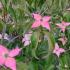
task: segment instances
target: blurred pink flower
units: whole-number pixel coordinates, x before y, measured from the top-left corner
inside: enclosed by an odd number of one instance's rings
[[[11,51],[6,48],[5,46],[1,45],[0,46],[0,64],[1,66],[4,65],[12,70],[16,70],[16,61],[14,57],[18,55],[21,50],[20,48],[16,47],[16,48],[11,50]]]
[[[59,46],[56,42],[55,47],[53,51],[53,53],[57,55],[59,57],[61,53],[65,52],[66,51],[62,48],[59,48]]]
[[[32,34],[30,32],[29,34],[25,34],[23,40],[22,38],[22,43],[24,43],[24,46],[28,46],[31,42],[30,38],[31,40],[31,36]]]
[[[65,32],[66,27],[70,25],[70,23],[62,21],[63,22],[59,24],[55,24],[61,29],[61,31]]]
[[[33,13],[33,16],[35,20],[33,24],[32,23],[32,28],[35,28],[40,26],[44,27],[49,30],[50,30],[50,26],[48,21],[52,18],[50,16],[46,16],[42,17],[41,15]]]
[[[2,39],[3,37],[3,39],[8,40],[9,40],[9,37],[7,33],[5,33],[4,36],[4,39],[2,33],[1,35],[0,33],[0,39]]]
[[[58,40],[62,42],[63,45],[65,45],[67,41],[67,38],[63,36],[64,37],[59,38]]]

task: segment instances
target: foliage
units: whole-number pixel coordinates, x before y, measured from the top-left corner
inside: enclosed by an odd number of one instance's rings
[[[0,9],[0,16],[2,16],[2,19],[0,19],[0,33],[4,34],[6,33],[13,38],[10,39],[12,40],[6,41],[3,39],[0,40],[0,44],[2,44],[9,48],[10,49],[14,48],[17,44],[20,48],[23,48],[19,56],[16,57],[17,65],[17,70],[70,70],[70,40],[70,26],[67,27],[64,33],[61,32],[56,26],[57,23],[59,23],[64,20],[66,22],[70,22],[70,10],[66,10],[69,8],[70,4],[70,0],[0,0],[1,1],[3,5],[3,9]],[[32,29],[31,26],[34,21],[33,16],[32,18],[32,13],[40,13],[42,16],[49,15],[52,17],[50,21],[51,26],[51,30],[50,32],[47,30],[41,27],[40,27],[36,29]],[[52,53],[55,46],[55,44],[57,41],[59,45],[66,50],[66,52],[62,54],[59,58],[55,55]],[[29,32],[30,31],[32,31],[31,42],[32,43],[28,46],[24,46],[23,42],[22,44],[22,39],[24,35],[25,34]],[[65,35],[67,39],[67,41],[65,45],[61,45],[63,44],[58,40],[61,36]],[[0,67],[1,70],[8,70],[8,68]],[[47,39],[44,39],[44,35],[48,36],[47,37]],[[10,15],[8,19],[7,13],[8,14]]]

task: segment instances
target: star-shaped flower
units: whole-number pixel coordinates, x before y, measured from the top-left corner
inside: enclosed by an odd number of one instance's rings
[[[16,70],[16,61],[14,57],[18,55],[21,50],[20,48],[16,47],[15,49],[9,50],[4,46],[2,45],[0,45],[0,65],[3,66],[4,65],[12,70]]]
[[[31,33],[25,34],[23,40],[22,38],[22,43],[24,43],[24,46],[28,46],[31,42],[31,38],[32,32]]]
[[[57,40],[61,41],[63,45],[65,45],[67,41],[67,38],[64,36],[60,38]]]
[[[33,24],[32,23],[32,28],[35,28],[41,26],[49,30],[50,30],[49,20],[52,18],[50,16],[46,16],[42,17],[40,14],[36,14],[34,13],[32,14],[35,20]]]
[[[57,55],[59,57],[61,53],[65,52],[66,51],[62,48],[59,48],[59,46],[56,42],[55,45],[55,47],[53,51],[53,53]]]
[[[66,27],[70,25],[70,23],[62,21],[63,22],[59,24],[55,24],[61,29],[61,31],[65,32]]]

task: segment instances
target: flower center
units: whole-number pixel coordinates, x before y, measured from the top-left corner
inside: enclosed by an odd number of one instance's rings
[[[56,51],[59,51],[59,49],[56,49]]]
[[[7,58],[8,56],[8,54],[4,54],[4,58]]]
[[[40,21],[43,21],[43,19],[40,19]]]

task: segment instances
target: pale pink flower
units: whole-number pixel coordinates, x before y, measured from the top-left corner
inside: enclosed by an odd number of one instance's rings
[[[62,48],[59,48],[59,46],[56,42],[55,47],[53,51],[53,53],[57,55],[59,57],[61,53],[65,52],[66,51]]]
[[[0,39],[2,39],[2,38],[9,41],[9,37],[7,33],[5,33],[4,36],[4,38],[2,34],[0,34]]]
[[[24,43],[24,46],[28,46],[31,42],[30,38],[31,40],[31,36],[32,34],[30,32],[29,34],[25,34],[23,40],[22,38],[22,43]]]
[[[35,20],[33,24],[32,23],[32,28],[35,28],[41,26],[49,30],[50,30],[49,20],[52,18],[50,16],[46,16],[42,17],[41,15],[33,13],[34,18]]]
[[[18,55],[21,50],[20,48],[16,47],[15,49],[9,50],[4,46],[2,45],[0,45],[0,65],[3,66],[4,65],[12,70],[16,70],[16,61],[14,57]]]
[[[65,32],[66,27],[70,25],[70,23],[62,21],[63,22],[59,24],[55,24],[61,29],[61,31]]]
[[[0,34],[0,39],[2,39],[2,34]]]
[[[59,38],[58,40],[62,42],[63,45],[65,45],[67,41],[67,38],[63,36],[64,37]]]

